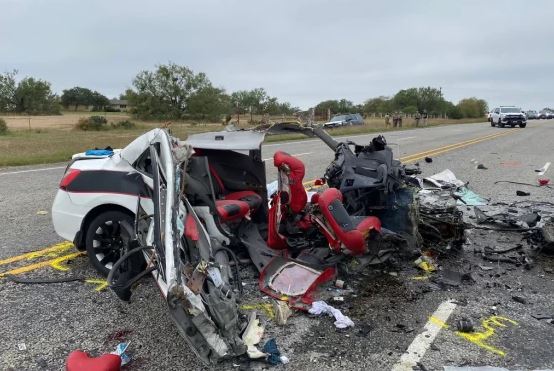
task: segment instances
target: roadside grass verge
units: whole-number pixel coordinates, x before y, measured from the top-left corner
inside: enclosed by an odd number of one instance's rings
[[[112,129],[104,131],[89,131],[67,130],[55,128],[44,128],[29,130],[10,130],[6,135],[0,136],[0,167],[53,163],[69,161],[72,155],[93,148],[104,148],[108,146],[115,148],[123,148],[138,136],[153,128],[161,126],[160,123],[154,123],[138,122],[136,127],[131,129]],[[413,123],[405,119],[403,128],[385,128],[384,121],[379,119],[369,121],[364,125],[339,128],[329,130],[331,135],[338,136],[388,132],[398,130],[414,129]],[[184,140],[188,135],[196,133],[222,130],[222,125],[218,123],[172,123],[171,128],[174,135]],[[299,134],[281,134],[266,136],[266,142],[273,142],[306,139],[306,136]],[[474,122],[482,122],[486,121],[482,118],[470,120],[444,120],[436,119],[428,121],[428,126],[433,126]]]

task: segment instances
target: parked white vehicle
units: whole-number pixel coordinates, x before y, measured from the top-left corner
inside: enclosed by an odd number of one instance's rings
[[[513,106],[501,106],[496,108],[491,112],[489,120],[492,126],[504,127],[507,125],[514,127],[518,125],[522,128],[526,127],[527,121],[526,115],[522,112],[521,108]]]

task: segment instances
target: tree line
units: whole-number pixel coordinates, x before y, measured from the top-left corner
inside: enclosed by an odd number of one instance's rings
[[[132,87],[120,95],[120,99],[126,99],[133,115],[141,119],[184,119],[188,118],[212,120],[220,120],[223,115],[238,114],[263,115],[289,115],[301,110],[290,103],[271,96],[262,88],[243,90],[227,93],[223,88],[215,86],[204,73],[196,73],[185,66],[170,63],[157,66],[154,70],[145,70],[138,73],[132,82]],[[392,97],[381,96],[369,99],[358,105],[347,99],[322,101],[314,107],[315,116],[325,117],[329,114],[349,113],[380,114],[399,112],[410,114],[418,112],[433,115],[446,115],[451,118],[474,118],[484,116],[488,110],[487,101],[473,97],[464,99],[455,104],[445,99],[441,89],[430,87],[421,87],[400,90]],[[49,82],[31,77],[25,77],[18,82],[16,78],[17,71],[0,74],[0,112],[13,112],[31,114],[59,114],[62,107],[76,110],[80,107],[91,107],[95,110],[110,110],[110,100],[99,92],[79,86],[64,90],[60,96],[53,93]]]
[[[400,90],[394,96],[390,97],[382,96],[366,100],[364,103],[356,105],[352,102],[346,99],[336,100],[327,100],[322,102],[315,106],[314,111],[315,115],[320,117],[327,115],[328,112],[337,113],[359,112],[367,115],[377,113],[382,114],[398,112],[409,114],[422,113],[426,113],[430,115],[445,115],[453,119],[483,117],[488,110],[488,106],[485,100],[474,97],[463,99],[456,104],[446,100],[443,95],[441,89],[429,87],[420,87]]]

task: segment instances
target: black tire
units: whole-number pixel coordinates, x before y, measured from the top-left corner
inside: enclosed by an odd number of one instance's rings
[[[521,128],[525,128],[526,126],[526,124],[522,123],[523,124],[519,124],[520,129]]]
[[[515,124],[512,124],[510,125],[512,129],[513,128],[515,127]]]
[[[498,120],[498,127],[503,128],[504,128],[504,124],[502,123],[500,117]]]
[[[85,245],[88,257],[90,262],[97,271],[104,276],[107,276],[112,266],[121,256],[124,248],[131,238],[134,221],[130,215],[120,211],[108,211],[100,214],[92,220],[88,227],[86,232]]]
[[[491,127],[494,127],[495,125],[494,121],[493,120],[493,119],[488,120],[490,121]]]

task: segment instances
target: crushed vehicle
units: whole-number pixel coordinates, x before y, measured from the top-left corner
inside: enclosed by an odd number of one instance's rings
[[[402,256],[412,260],[424,249],[449,250],[463,243],[466,223],[457,205],[480,207],[487,202],[472,192],[449,171],[424,179],[417,178],[418,168],[401,164],[394,156],[384,137],[378,135],[367,145],[337,141],[320,127],[285,122],[253,130],[231,130],[191,135],[185,142],[173,137],[168,129],[155,129],[142,135],[122,150],[101,150],[75,156],[64,174],[52,211],[55,228],[62,237],[74,240],[77,248],[86,249],[92,264],[105,275],[112,290],[123,300],[129,301],[137,281],[151,274],[162,293],[177,329],[198,357],[207,364],[242,355],[257,354],[244,339],[243,329],[253,327],[252,320],[239,315],[238,302],[243,291],[240,268],[245,256],[257,270],[259,291],[300,310],[311,311],[318,298],[318,288],[343,273],[348,274],[367,266],[386,263]],[[304,185],[305,167],[299,159],[279,150],[272,157],[278,182],[269,193],[261,147],[266,133],[296,132],[321,139],[336,154],[322,177],[308,191]],[[550,221],[541,233],[529,237],[552,243],[553,234]]]

